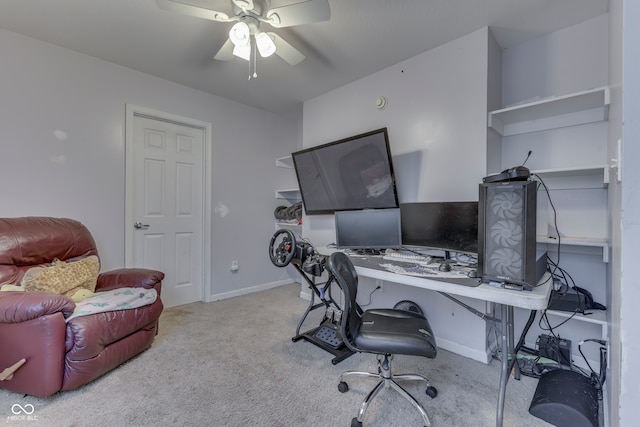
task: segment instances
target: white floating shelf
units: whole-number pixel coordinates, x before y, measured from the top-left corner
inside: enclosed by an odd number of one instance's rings
[[[565,168],[538,170],[532,170],[531,173],[539,176],[550,189],[573,189],[596,188],[606,188],[609,183],[609,167],[606,165],[595,165],[593,166],[586,166],[570,168]],[[542,191],[544,188],[540,188]]]
[[[303,225],[296,220],[288,221],[290,220],[278,220],[276,223],[276,229],[283,228],[299,229]]]
[[[294,166],[292,158],[292,156],[284,156],[286,157],[277,158],[276,161],[276,165],[277,167],[288,168],[293,168]]]
[[[600,121],[608,120],[610,100],[610,94],[608,86],[567,95],[548,98],[528,103],[493,111],[488,114],[488,126],[503,136],[508,136]]]
[[[581,321],[586,323],[590,323],[599,326],[601,329],[601,335],[602,339],[606,340],[608,339],[607,324],[608,324],[605,311],[597,310],[588,310],[588,315],[577,313],[568,312],[562,311],[550,310],[546,310],[547,314],[556,316],[564,318],[570,318],[573,320]]]
[[[288,201],[300,201],[301,199],[301,194],[299,190],[297,189],[289,189],[287,190],[276,190],[275,197],[278,199],[284,199]]]
[[[608,239],[602,238],[580,237],[561,237],[560,242],[561,246],[591,247],[601,249],[602,253],[603,262],[609,262],[609,243]],[[558,239],[545,236],[538,235],[535,242],[540,243],[554,245],[558,245]]]

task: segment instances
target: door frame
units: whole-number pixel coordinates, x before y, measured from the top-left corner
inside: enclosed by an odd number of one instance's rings
[[[203,286],[201,300],[205,302],[211,302],[212,291],[211,286],[211,269],[210,265],[212,236],[211,231],[212,175],[213,154],[212,135],[212,127],[211,123],[131,104],[126,104],[125,131],[125,224],[124,228],[125,238],[125,267],[129,268],[134,266],[134,232],[133,225],[135,221],[134,210],[134,184],[133,180],[134,158],[134,117],[140,117],[172,123],[177,125],[197,128],[204,130],[204,145],[202,199],[202,222],[203,237],[202,258],[202,264],[203,271],[200,272]]]

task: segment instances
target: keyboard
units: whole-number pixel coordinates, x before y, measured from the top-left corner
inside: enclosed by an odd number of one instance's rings
[[[415,263],[423,265],[427,265],[432,264],[432,257],[418,254],[410,252],[391,250],[387,250],[383,257],[384,260],[393,261],[405,262],[410,263]]]

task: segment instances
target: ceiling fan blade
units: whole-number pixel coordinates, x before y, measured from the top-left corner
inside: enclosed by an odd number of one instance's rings
[[[253,0],[232,0],[232,3],[236,5],[239,8],[244,11],[249,11],[254,9],[254,5]]]
[[[304,55],[281,37],[275,33],[271,32],[266,32],[273,40],[276,46],[276,50],[275,53],[291,65],[295,65],[299,63],[306,58]]]
[[[172,12],[174,12],[190,16],[212,20],[220,22],[230,22],[237,19],[234,17],[230,17],[225,13],[192,5],[190,4],[175,0],[156,0],[156,4],[160,9]]]
[[[227,40],[219,50],[214,57],[214,59],[224,61],[229,61],[233,59],[234,57],[233,52],[234,46],[233,42],[229,39],[227,39]]]
[[[308,0],[271,9],[267,12],[266,17],[268,21],[273,27],[280,28],[316,22],[326,21],[330,19],[331,13],[328,0]]]

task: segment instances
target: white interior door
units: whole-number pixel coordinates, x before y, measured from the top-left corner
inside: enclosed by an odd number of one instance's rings
[[[204,188],[207,129],[202,127],[163,118],[133,112],[129,114],[127,152],[130,157],[127,162],[127,221],[126,228],[130,244],[127,253],[128,266],[155,269],[165,273],[162,289],[162,298],[166,308],[203,300],[204,262]]]

